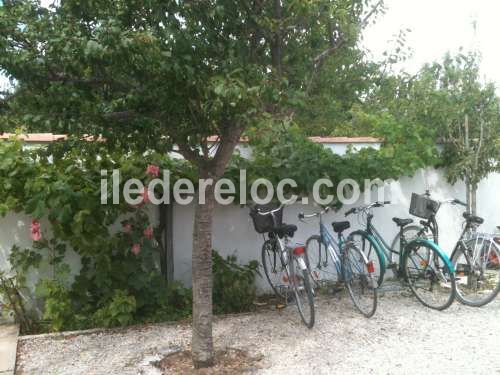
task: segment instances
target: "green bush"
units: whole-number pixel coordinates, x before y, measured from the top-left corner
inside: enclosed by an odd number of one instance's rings
[[[134,323],[134,316],[137,307],[135,297],[130,295],[124,290],[116,290],[113,297],[109,303],[96,311],[93,317],[96,326],[111,327],[124,326]]]
[[[232,255],[224,259],[215,250],[212,255],[213,263],[213,275],[214,279],[213,294],[214,313],[218,314],[227,313],[237,313],[251,310],[256,296],[255,277],[258,273],[258,269],[259,265],[257,261],[252,261],[246,265],[238,265],[236,256]]]

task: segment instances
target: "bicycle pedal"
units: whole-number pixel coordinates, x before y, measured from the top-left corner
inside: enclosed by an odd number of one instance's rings
[[[343,291],[343,286],[339,286],[331,288],[331,294],[334,295],[335,295]]]
[[[275,305],[277,310],[280,311],[286,308],[287,305],[283,303],[278,303]]]

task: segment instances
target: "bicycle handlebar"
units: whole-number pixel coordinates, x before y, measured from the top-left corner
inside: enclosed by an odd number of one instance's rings
[[[345,213],[345,217],[346,217],[356,212],[356,208],[352,208]]]
[[[316,217],[327,213],[330,209],[329,205],[322,210],[322,211],[310,214],[305,214],[302,212],[301,211],[298,215],[299,220]]]
[[[285,206],[292,203],[294,201],[290,200],[281,203],[280,206],[275,209],[268,211],[262,212],[260,208],[257,208],[256,211],[258,214],[264,216],[272,214],[279,211]]]
[[[381,207],[385,205],[391,204],[391,201],[386,201],[380,202],[382,201],[377,201],[375,202],[365,206],[361,206],[356,208],[352,208],[345,213],[345,215],[346,217],[354,213],[357,213],[362,211],[367,210],[373,207]]]
[[[457,204],[461,205],[465,207],[467,207],[467,204],[457,199],[454,199],[453,202],[453,204]]]
[[[281,210],[284,206],[282,203],[279,207],[273,210],[269,211],[263,212],[259,209],[256,210],[256,212],[260,215],[264,216],[272,214]]]
[[[461,205],[465,207],[467,207],[467,204],[460,200],[455,198],[450,198],[452,199],[447,199],[443,201],[439,201],[440,204],[450,204],[457,205],[455,204]],[[423,194],[426,195],[428,198],[431,195],[429,190],[425,190],[427,191]]]

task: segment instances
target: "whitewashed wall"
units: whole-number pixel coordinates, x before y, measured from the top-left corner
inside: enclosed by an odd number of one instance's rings
[[[409,217],[408,210],[412,192],[422,193],[427,189],[431,190],[435,199],[445,199],[454,197],[464,200],[466,190],[461,182],[451,187],[446,181],[442,171],[429,169],[418,171],[412,178],[404,177],[391,185],[391,189],[386,189],[385,199],[393,201],[391,206],[376,209],[375,225],[390,242],[398,230],[390,218],[395,217]],[[252,222],[248,214],[248,209],[235,205],[217,207],[214,223],[213,246],[223,255],[236,254],[241,262],[245,263],[253,259],[260,260],[260,251],[263,240],[261,236],[254,231]],[[174,260],[175,278],[190,286],[191,280],[191,245],[193,221],[193,206],[174,205]],[[29,237],[31,218],[17,214],[10,214],[0,220],[0,270],[9,271],[8,257],[11,247],[16,244],[23,248],[32,245]],[[493,232],[496,225],[500,225],[500,174],[492,174],[480,184],[478,194],[478,214],[486,219],[482,231]],[[441,236],[440,241],[444,250],[449,254],[460,232],[462,220],[460,207],[447,205],[442,207],[438,215]],[[313,220],[305,224],[297,221],[297,214],[301,211],[312,212],[318,209],[310,204],[306,206],[298,204],[285,209],[284,221],[300,227],[294,239],[298,242],[304,242],[309,235],[317,233],[319,225]],[[359,202],[342,208],[338,213],[331,213],[325,218],[330,221],[344,220],[344,212],[352,207],[364,203],[364,196]],[[78,272],[79,262],[77,255],[69,253],[67,259],[74,272]],[[339,154],[345,153],[347,145],[343,144],[327,144],[324,146]],[[151,218],[154,223],[158,223],[158,211],[151,206]],[[258,279],[258,285],[261,290],[268,289],[265,280]],[[360,227],[355,217],[350,217],[353,230]],[[250,150],[243,146],[241,152],[243,156],[250,156]],[[354,147],[377,147],[380,145],[362,144]],[[43,273],[51,272],[47,268]],[[42,223],[43,227],[48,223]]]
[[[375,209],[374,223],[381,233],[390,243],[397,233],[397,228],[392,221],[392,217],[410,218],[408,211],[412,192],[423,193],[430,188],[435,199],[442,200],[453,198],[465,199],[465,186],[460,182],[451,187],[446,181],[442,171],[429,169],[418,171],[412,178],[405,177],[387,187],[385,199],[394,202],[389,206]],[[213,234],[213,247],[223,254],[236,254],[242,263],[254,259],[260,260],[260,251],[263,241],[262,236],[255,232],[247,209],[232,204],[231,206],[217,206]],[[191,241],[194,206],[183,206],[175,205],[174,210],[174,242],[175,278],[189,285],[191,281]],[[495,231],[495,225],[500,225],[500,174],[492,174],[480,184],[478,194],[478,214],[486,220],[481,229],[487,232]],[[440,242],[444,251],[450,254],[461,230],[463,209],[459,206],[442,205],[437,217],[440,229]],[[309,236],[318,232],[318,221],[310,220],[306,223],[299,222],[297,216],[299,212],[313,212],[318,209],[311,204],[307,205],[296,204],[285,208],[284,222],[298,225],[299,229],[294,240],[302,244]],[[324,219],[331,221],[345,220],[344,213],[349,209],[364,203],[364,195],[353,205],[344,206],[338,213],[329,213]],[[357,229],[361,227],[355,216],[349,216],[352,228]],[[268,289],[266,280],[260,279],[257,284],[262,291]],[[373,199],[376,200],[376,194],[372,193]],[[420,219],[414,218],[417,223]]]

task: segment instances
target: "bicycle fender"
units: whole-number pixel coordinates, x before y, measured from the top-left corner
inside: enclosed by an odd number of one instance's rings
[[[442,250],[437,244],[432,241],[425,239],[421,238],[417,238],[408,243],[405,248],[404,255],[405,259],[407,257],[407,253],[406,249],[413,245],[425,245],[430,247],[439,254],[439,255],[444,261],[451,272],[454,273],[455,269],[450,259]]]

